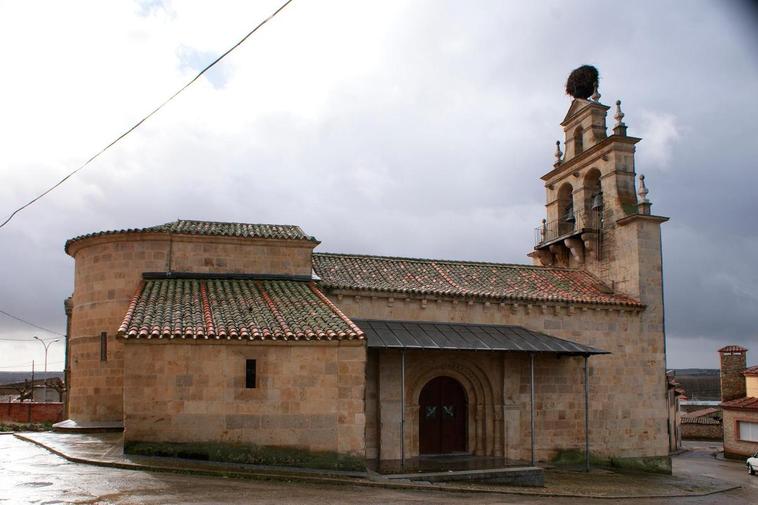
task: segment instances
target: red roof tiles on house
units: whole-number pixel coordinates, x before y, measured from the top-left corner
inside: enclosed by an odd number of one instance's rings
[[[715,414],[719,414],[722,410],[719,408],[712,407],[685,413],[682,414],[682,419],[687,418],[695,418],[711,416]]]
[[[614,293],[598,279],[584,271],[563,268],[491,263],[390,257],[324,253],[313,253],[313,267],[325,288],[396,292],[406,294],[534,301],[621,305],[642,307],[640,302],[630,297]]]
[[[189,220],[179,220],[150,227],[95,232],[78,236],[68,240],[64,247],[66,253],[71,244],[77,241],[98,236],[128,233],[160,233],[184,235],[223,236],[230,237],[275,239],[284,240],[304,240],[314,242],[319,242],[312,236],[306,235],[300,227],[295,225],[254,224]]]
[[[744,376],[758,376],[758,366],[755,366],[747,368],[742,372]]]
[[[718,350],[719,353],[730,352],[746,352],[749,350],[745,348],[737,345],[728,345]]]
[[[289,281],[268,281],[225,279],[163,279],[145,281],[131,302],[117,335],[125,338],[234,339],[261,340],[325,340],[364,339],[364,333],[325,297],[312,283]]]
[[[721,408],[732,409],[741,409],[758,410],[758,398],[754,397],[746,397],[721,403]]]

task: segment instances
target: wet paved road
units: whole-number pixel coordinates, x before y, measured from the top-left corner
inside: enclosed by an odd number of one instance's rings
[[[469,503],[484,504],[566,504],[576,505],[584,500],[486,494],[458,494],[427,491],[404,491],[346,486],[327,486],[296,483],[252,481],[142,472],[98,467],[71,463],[40,448],[9,435],[1,435],[0,440],[0,505],[33,504],[47,505],[62,504],[147,504],[308,504],[413,504],[426,503],[449,504]],[[676,469],[704,473],[744,485],[743,489],[701,498],[625,500],[624,503],[638,505],[669,504],[697,505],[714,504],[758,505],[758,477],[749,477],[740,463],[717,461],[710,457],[708,447],[682,455],[676,459]],[[619,500],[595,499],[592,503],[611,503]]]

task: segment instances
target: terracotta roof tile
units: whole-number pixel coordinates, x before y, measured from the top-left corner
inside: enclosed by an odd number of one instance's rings
[[[68,251],[69,246],[76,241],[92,237],[125,233],[167,233],[189,235],[220,236],[251,238],[262,238],[286,240],[303,240],[318,242],[313,236],[306,235],[300,227],[295,225],[254,224],[189,220],[179,220],[150,227],[95,232],[78,236],[68,240],[63,248]]]
[[[118,335],[125,338],[236,339],[261,340],[277,339],[290,340],[321,340],[364,339],[363,332],[343,314],[311,283],[292,281],[273,281],[218,279],[162,279],[145,281],[131,301]]]
[[[741,409],[758,410],[758,398],[754,397],[746,397],[721,403],[722,408],[737,409]]]
[[[323,253],[313,253],[313,267],[325,288],[395,292],[408,294],[536,301],[548,301],[637,306],[642,306],[637,300],[623,295],[611,293],[607,286],[587,272],[562,268],[475,262]]]
[[[722,410],[719,408],[711,407],[694,411],[688,412],[682,414],[682,419],[687,418],[695,418],[711,416],[715,414],[719,414]]]
[[[758,366],[753,366],[745,369],[742,373],[746,376],[758,376]]]

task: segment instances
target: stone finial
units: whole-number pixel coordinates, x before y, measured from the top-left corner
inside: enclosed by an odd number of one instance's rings
[[[626,136],[627,128],[626,124],[622,121],[625,116],[621,109],[621,101],[617,99],[616,104],[616,112],[614,116],[616,123],[613,129],[615,135]]]
[[[556,164],[560,164],[562,160],[563,153],[561,152],[560,145],[560,140],[556,141],[556,150],[554,154],[554,155],[556,159]]]
[[[614,118],[615,120],[616,118],[616,125],[614,126],[619,126],[624,125],[623,121],[622,121],[625,115],[622,111],[621,108],[621,100],[617,100],[616,103],[616,112]]]
[[[649,191],[645,184],[645,176],[640,174],[639,178],[640,182],[640,187],[638,193],[640,198],[638,202],[638,208],[639,214],[649,215],[651,211],[651,206],[652,204],[647,197]]]
[[[595,81],[593,86],[593,93],[590,98],[595,102],[599,102],[601,95],[598,90],[598,83],[599,82]]]

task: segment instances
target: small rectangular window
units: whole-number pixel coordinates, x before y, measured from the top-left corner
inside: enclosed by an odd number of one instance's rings
[[[256,388],[256,359],[247,359],[246,362],[245,380],[246,388]]]
[[[101,332],[100,337],[100,361],[107,361],[107,333],[105,332]]]

